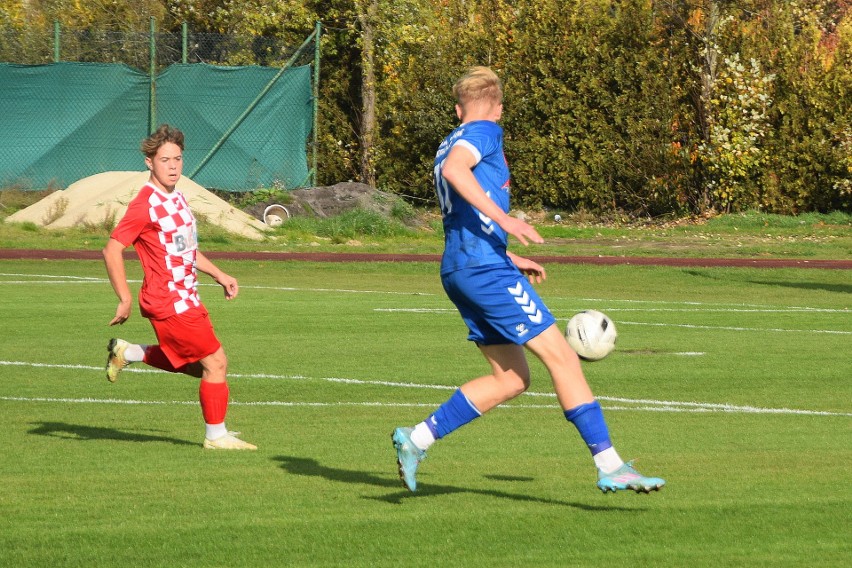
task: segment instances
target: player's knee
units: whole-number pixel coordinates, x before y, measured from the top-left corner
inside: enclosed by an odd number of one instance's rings
[[[503,378],[502,382],[504,386],[505,392],[508,398],[513,398],[522,394],[530,387],[530,377],[521,375],[512,374]]]
[[[228,362],[227,358],[223,355],[222,357],[215,360],[211,366],[213,371],[224,376],[227,374]]]
[[[220,350],[212,355],[202,360],[201,363],[207,375],[217,377],[225,377],[227,374],[228,359],[224,352]]]

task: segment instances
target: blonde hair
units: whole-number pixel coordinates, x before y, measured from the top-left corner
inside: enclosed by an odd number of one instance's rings
[[[483,66],[476,66],[470,68],[455,84],[453,88],[453,94],[458,104],[463,107],[468,103],[483,101],[495,104],[502,104],[503,94],[502,83],[499,77],[490,68]]]
[[[154,158],[160,147],[167,143],[175,143],[183,152],[184,148],[184,135],[182,131],[167,124],[161,124],[158,129],[147,138],[142,141],[140,151],[148,158]]]

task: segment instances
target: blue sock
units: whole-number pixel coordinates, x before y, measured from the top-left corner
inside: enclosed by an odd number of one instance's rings
[[[459,389],[455,391],[453,395],[432,414],[427,418],[426,422],[436,439],[440,439],[464,425],[481,416],[481,412],[475,407]]]
[[[607,427],[599,401],[595,400],[594,402],[582,404],[570,410],[565,411],[564,414],[567,420],[573,423],[579,432],[581,437],[590,450],[593,456],[613,446],[612,445]]]

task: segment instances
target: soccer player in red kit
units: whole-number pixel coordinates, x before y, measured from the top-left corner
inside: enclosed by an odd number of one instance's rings
[[[137,252],[145,276],[138,296],[141,314],[151,322],[158,340],[158,345],[135,344],[115,338],[108,343],[107,380],[115,382],[121,370],[130,363],[141,362],[160,369],[200,378],[199,397],[206,428],[203,448],[211,449],[257,450],[256,446],[243,441],[224,427],[229,395],[227,379],[227,357],[214,332],[207,310],[201,302],[197,290],[197,270],[207,274],[223,287],[226,300],[234,299],[239,291],[237,280],[219,269],[197,249],[196,222],[184,197],[176,185],[181,176],[184,135],[180,130],[164,124],[142,142],[141,149],[150,173],[149,180],[131,202],[103,250],[106,267],[111,284],[120,301],[110,325],[121,325],[131,316],[132,296],[126,277],[123,250],[132,245]]]

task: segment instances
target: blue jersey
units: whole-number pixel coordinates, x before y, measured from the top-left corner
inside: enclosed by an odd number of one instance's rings
[[[506,254],[507,234],[495,223],[464,200],[442,176],[442,170],[445,159],[454,146],[461,144],[475,156],[476,164],[472,170],[475,177],[488,196],[504,211],[508,214],[510,181],[509,169],[503,151],[503,129],[494,122],[485,120],[462,124],[446,137],[439,147],[434,164],[436,190],[442,214],[445,237],[445,247],[441,267],[441,274],[446,274],[465,268],[510,263]]]

